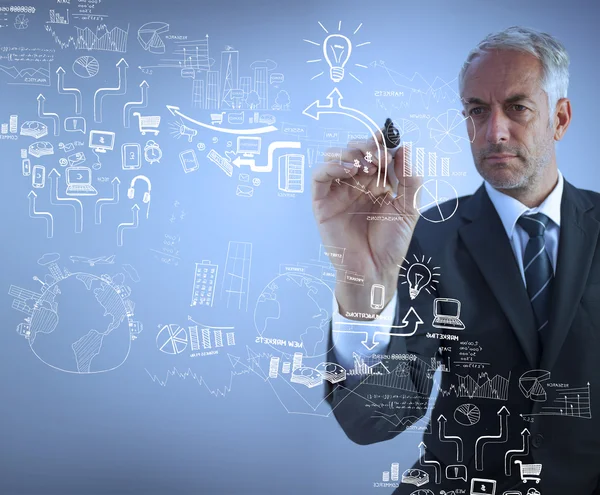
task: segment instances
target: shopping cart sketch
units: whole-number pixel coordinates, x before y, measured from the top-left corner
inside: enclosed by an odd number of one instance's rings
[[[137,116],[139,121],[139,129],[142,135],[144,135],[148,132],[153,133],[156,135],[160,132],[158,128],[160,124],[161,118],[160,116],[143,116],[138,112],[134,112],[132,116]]]
[[[211,119],[211,123],[212,125],[217,124],[222,124],[223,120],[223,115],[224,117],[225,112],[220,112],[222,113],[211,113],[210,115]]]
[[[536,481],[536,483],[540,483],[540,475],[542,468],[542,464],[524,464],[519,460],[515,460],[514,463],[519,465],[521,478],[524,483],[528,481]]]

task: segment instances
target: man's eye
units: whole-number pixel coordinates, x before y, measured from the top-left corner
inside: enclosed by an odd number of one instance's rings
[[[516,104],[512,106],[514,109],[520,112],[526,110],[527,108],[523,105]]]
[[[472,109],[469,112],[470,115],[478,115],[482,114],[479,112],[483,110],[482,107],[476,107]]]

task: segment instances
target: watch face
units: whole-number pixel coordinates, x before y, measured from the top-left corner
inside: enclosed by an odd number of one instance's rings
[[[146,149],[145,155],[148,162],[157,162],[161,159],[162,155],[162,151],[156,146],[151,146]]]

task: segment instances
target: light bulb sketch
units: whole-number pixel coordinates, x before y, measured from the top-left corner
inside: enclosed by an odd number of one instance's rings
[[[336,83],[340,82],[346,75],[346,66],[354,49],[371,43],[365,42],[354,45],[348,36],[338,33],[331,34],[324,26],[321,22],[317,22],[320,26],[328,35],[322,43],[318,43],[307,39],[303,40],[307,42],[322,48],[323,58],[307,60],[307,63],[316,63],[324,60],[329,66],[329,71],[330,79]],[[361,84],[363,82],[351,72],[349,70],[347,73]],[[367,69],[367,65],[355,63],[354,66]],[[319,77],[326,72],[322,71],[311,78],[312,79]],[[353,34],[357,33],[362,26],[362,22],[354,31]],[[338,31],[341,31],[341,20],[338,24]]]
[[[441,274],[437,273],[438,267],[430,267],[431,257],[426,262],[424,256],[420,259],[414,254],[414,262],[405,259],[403,265],[398,265],[401,270],[399,276],[406,279],[400,284],[407,284],[408,286],[410,299],[413,300],[424,290],[429,294],[436,291],[435,284],[440,283],[436,278]],[[405,263],[409,265],[407,269],[404,265]]]
[[[323,51],[324,57],[330,68],[330,77],[333,82],[340,82],[344,76],[344,68],[350,57],[352,50],[352,43],[347,37],[339,34],[331,34],[323,41]]]
[[[432,276],[431,272],[426,265],[419,263],[413,263],[410,267],[406,275],[409,285],[409,294],[411,299],[415,299],[419,294],[422,288],[428,285],[431,281]]]

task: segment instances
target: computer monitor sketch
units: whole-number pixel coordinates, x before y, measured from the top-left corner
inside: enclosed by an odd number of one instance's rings
[[[113,150],[115,142],[115,133],[113,132],[92,130],[89,136],[89,147],[93,149],[95,152],[99,152],[104,153],[104,152]]]
[[[254,155],[260,154],[261,148],[261,137],[257,137],[237,136],[237,154],[243,154],[244,157],[251,157]]]
[[[470,495],[496,495],[496,484],[497,484],[495,480],[476,478],[472,478],[471,483]]]

